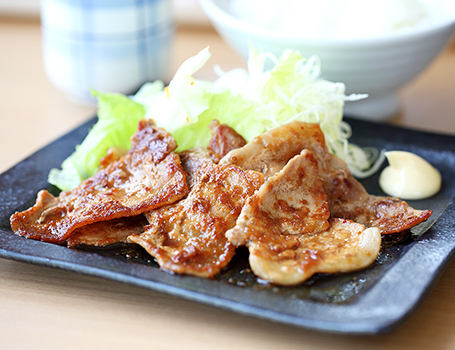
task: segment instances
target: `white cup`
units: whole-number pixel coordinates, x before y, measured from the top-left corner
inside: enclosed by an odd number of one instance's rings
[[[41,0],[41,15],[44,64],[47,75],[53,84],[67,93],[71,100],[85,104],[93,104],[92,89],[107,92],[131,93],[145,82],[160,79],[165,80],[169,79],[169,65],[174,27],[170,0]]]

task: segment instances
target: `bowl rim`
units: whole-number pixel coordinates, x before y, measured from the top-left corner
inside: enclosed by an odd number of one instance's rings
[[[414,40],[423,37],[428,36],[441,31],[446,31],[450,32],[450,38],[455,32],[455,16],[443,18],[444,20],[420,27],[413,31],[409,31],[397,32],[391,35],[386,35],[368,38],[363,37],[357,38],[339,38],[335,39],[329,38],[310,38],[302,36],[288,36],[285,34],[266,29],[246,22],[232,15],[226,11],[217,4],[217,0],[199,0],[200,6],[209,18],[214,26],[221,23],[238,31],[243,31],[250,35],[271,40],[279,41],[284,44],[300,44],[304,39],[306,44],[310,44],[314,46],[343,46],[347,45],[356,46],[373,46],[378,44],[397,43],[409,39]]]

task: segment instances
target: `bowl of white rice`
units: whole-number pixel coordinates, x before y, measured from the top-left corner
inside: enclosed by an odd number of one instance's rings
[[[449,43],[455,30],[455,1],[451,0],[307,0],[200,0],[200,4],[215,28],[226,42],[243,57],[247,58],[251,44],[261,50],[269,52],[277,57],[287,48],[298,50],[305,58],[316,57],[321,61],[321,75],[324,79],[345,84],[347,94],[356,93],[369,95],[364,100],[346,103],[345,112],[352,116],[372,120],[384,120],[397,114],[400,108],[399,90],[424,71]]]

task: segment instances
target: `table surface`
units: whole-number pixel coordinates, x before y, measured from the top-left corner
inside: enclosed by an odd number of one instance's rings
[[[273,323],[237,314],[136,287],[93,277],[4,259],[0,259],[0,349],[79,349],[87,346],[105,349],[144,347],[158,349],[252,349],[353,349],[357,348],[424,349],[455,349],[455,300],[452,295],[455,288],[455,262],[450,264],[420,308],[397,330],[389,334],[375,337],[326,334]],[[0,17],[0,97],[0,116],[2,124],[0,131],[0,173],[48,143],[92,117],[96,111],[95,106],[80,106],[70,101],[48,81],[43,68],[39,20],[35,19]],[[455,134],[455,49],[453,45],[440,55],[425,72],[403,89],[400,95],[402,106],[400,113],[388,122],[418,129]],[[210,28],[179,28],[175,37],[172,65],[174,71],[182,61],[209,44],[212,54],[211,64],[220,64],[224,70],[246,65]],[[200,77],[212,79],[215,73],[208,66],[199,73]]]

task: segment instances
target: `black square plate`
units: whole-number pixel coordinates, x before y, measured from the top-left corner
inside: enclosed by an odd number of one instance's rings
[[[110,249],[74,250],[57,245],[26,239],[13,234],[9,222],[10,215],[33,205],[38,191],[45,188],[56,195],[59,191],[47,183],[47,174],[51,168],[60,166],[61,162],[74,150],[75,145],[81,142],[96,119],[95,118],[40,150],[4,173],[0,177],[0,257],[64,269],[123,282],[155,290],[257,317],[307,328],[340,333],[371,334],[388,332],[401,323],[420,304],[455,253],[454,208],[452,203],[455,187],[455,137],[421,132],[346,118],[353,130],[352,142],[364,146],[370,146],[387,150],[407,150],[420,155],[435,165],[442,172],[443,188],[439,194],[427,200],[408,202],[413,206],[420,209],[430,208],[435,212],[427,223],[433,224],[424,235],[419,235],[419,229],[399,243],[384,242],[380,255],[372,266],[362,271],[336,275],[317,275],[298,287],[276,287],[258,281],[248,268],[248,252],[240,248],[232,262],[219,276],[211,280],[188,276],[173,275],[160,270],[155,262],[142,249],[127,245],[120,245]],[[378,174],[362,181],[370,193],[384,195],[378,185]]]

